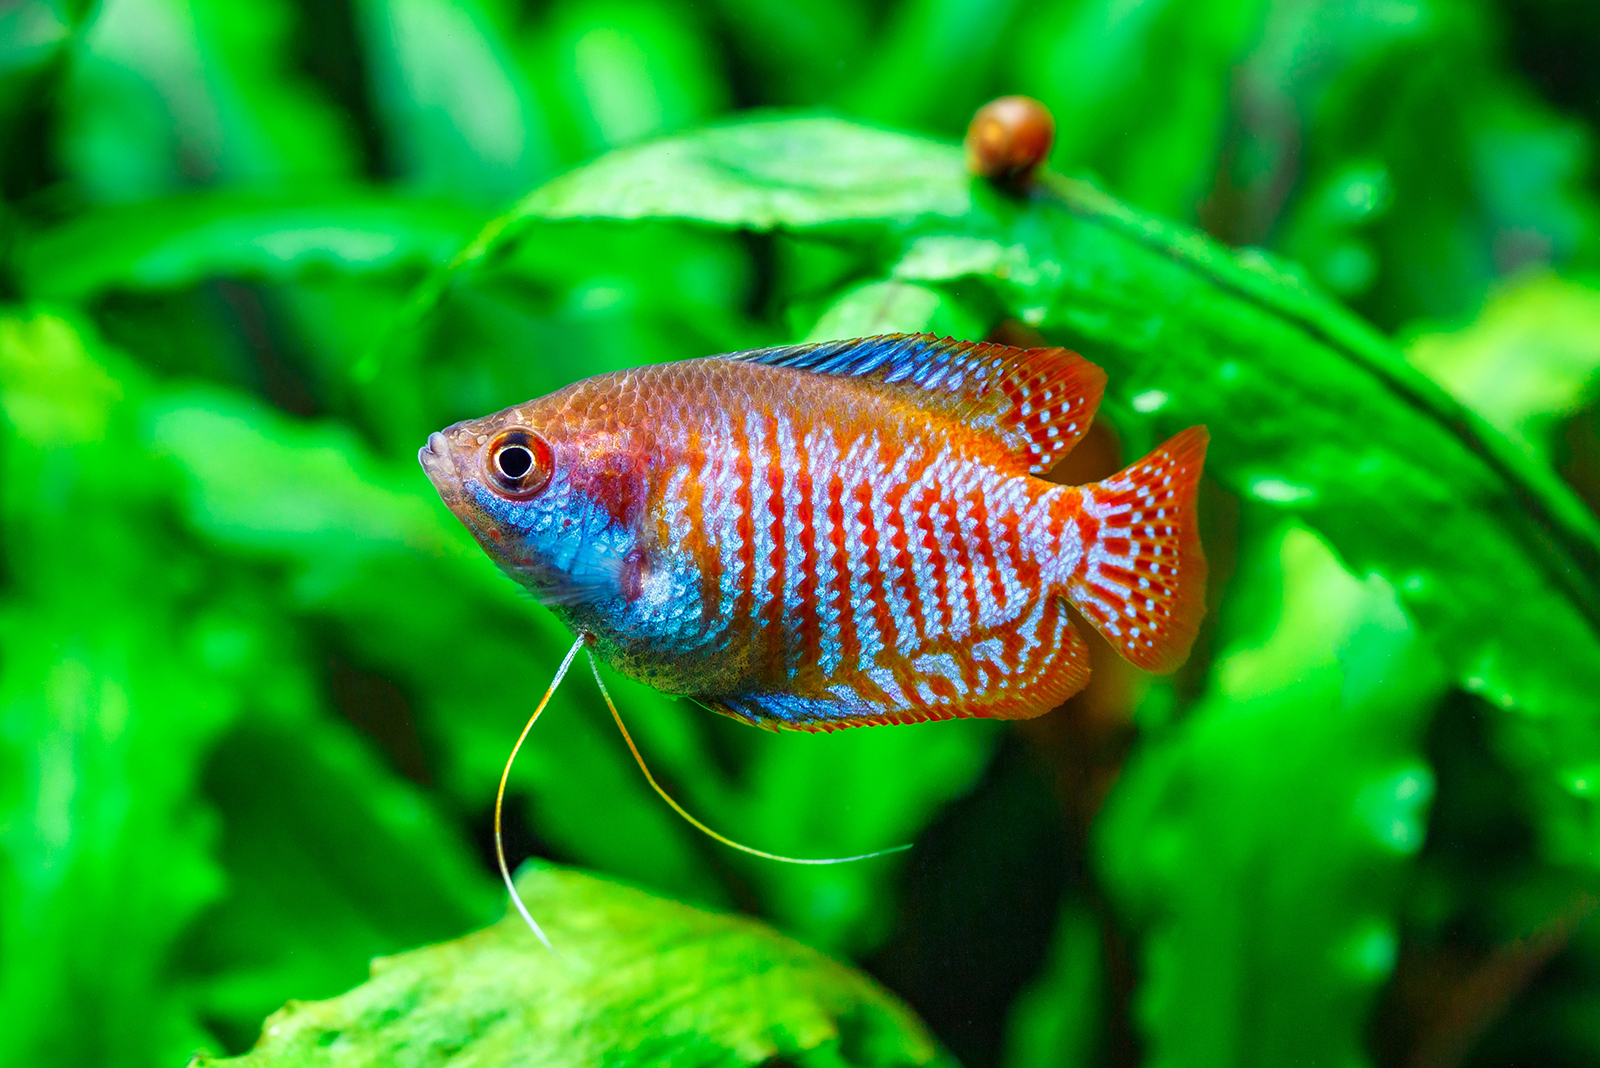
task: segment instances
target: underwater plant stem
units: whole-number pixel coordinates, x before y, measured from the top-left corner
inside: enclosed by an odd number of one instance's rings
[[[505,856],[502,834],[502,817],[503,801],[512,765],[531,729],[557,690],[579,650],[585,646],[589,636],[581,634],[566,654],[558,670],[508,755],[500,780],[494,807],[494,842],[499,869],[513,905],[542,944],[554,954],[554,947],[542,929],[529,913],[514,884]]]
[[[831,865],[869,859],[909,850],[911,845],[907,844],[857,855],[833,858],[795,858],[767,852],[735,841],[710,828],[688,812],[658,783],[646,764],[638,748],[624,724],[599,671],[597,661],[591,648],[587,653],[595,680],[615,722],[634,758],[652,789],[684,820],[709,837],[729,847],[754,856],[784,863],[804,865]]]

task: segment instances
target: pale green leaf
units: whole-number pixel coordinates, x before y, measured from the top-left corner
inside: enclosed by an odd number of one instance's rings
[[[261,1043],[249,1055],[231,1060],[200,1059],[199,1064],[260,1068],[325,1065],[413,1068],[460,1063],[557,1066],[617,1065],[736,1066],[785,1061],[801,1065],[906,1066],[949,1064],[919,1021],[869,979],[748,919],[706,912],[571,871],[537,867],[518,880],[521,894],[556,946],[558,956],[543,948],[515,913],[476,935],[375,962],[373,979],[337,999],[289,1006],[268,1020]]]

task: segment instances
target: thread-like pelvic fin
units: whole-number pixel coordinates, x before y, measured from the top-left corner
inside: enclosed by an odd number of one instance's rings
[[[556,952],[548,937],[529,912],[516,889],[505,858],[502,835],[502,813],[504,796],[512,765],[531,729],[557,690],[577,653],[588,641],[588,635],[580,635],[566,654],[555,676],[527,722],[507,758],[498,787],[494,809],[494,842],[499,869],[513,905],[532,931],[550,952]]]

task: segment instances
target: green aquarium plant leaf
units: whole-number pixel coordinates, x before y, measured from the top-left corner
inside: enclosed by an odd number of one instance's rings
[[[841,222],[904,223],[932,215],[955,220],[971,212],[971,186],[960,167],[960,154],[944,145],[826,117],[789,118],[763,116],[615,150],[536,189],[506,213],[492,220],[443,268],[418,287],[390,338],[380,339],[351,373],[357,381],[372,381],[380,376],[395,336],[403,335],[441,300],[455,278],[487,261],[540,220],[679,219],[761,230],[838,226]]]
[[[1189,423],[1206,423],[1213,433],[1206,470],[1231,493],[1307,522],[1354,570],[1382,575],[1433,642],[1455,683],[1482,694],[1502,711],[1499,745],[1507,758],[1540,781],[1548,847],[1571,863],[1590,864],[1594,803],[1567,790],[1573,763],[1600,759],[1600,723],[1587,713],[1600,683],[1600,524],[1563,483],[1407,363],[1396,347],[1306,283],[1298,272],[1255,252],[1235,253],[1196,233],[1142,215],[1084,182],[1048,177],[1027,199],[1008,198],[967,177],[956,147],[829,119],[762,117],[614,153],[531,194],[513,214],[485,231],[457,262],[488,254],[540,218],[678,218],[721,227],[827,233],[881,258],[895,279],[930,286],[983,284],[1006,313],[1089,355],[1111,374],[1105,406],[1133,456]]]
[[[850,222],[912,221],[930,215],[959,218],[972,210],[972,187],[960,165],[960,151],[941,143],[827,117],[758,116],[614,151],[531,192],[504,220],[503,225],[540,219],[623,218],[675,218],[757,229],[820,227]]]
[[[516,914],[467,938],[376,961],[370,981],[331,1001],[292,1004],[268,1020],[261,1041],[248,1055],[233,1059],[198,1058],[196,1067],[301,1068],[318,1065],[423,1067],[453,1063],[563,1065],[657,1065],[736,1066],[781,1063],[832,1068],[895,1068],[953,1064],[913,1015],[869,979],[748,919],[703,911],[573,871],[542,867],[528,870],[517,882],[526,904],[543,922],[560,955],[544,950]]]
[[[963,308],[946,293],[932,287],[890,279],[862,284],[846,291],[829,306],[805,338],[808,343],[890,333],[934,333],[944,336],[973,336],[983,333],[983,324],[975,314]]]

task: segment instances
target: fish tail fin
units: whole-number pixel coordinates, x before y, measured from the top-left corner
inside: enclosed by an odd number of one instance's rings
[[[1064,578],[1065,595],[1125,659],[1143,669],[1162,674],[1175,670],[1187,659],[1205,609],[1206,564],[1197,529],[1196,494],[1210,434],[1200,425],[1181,432],[1145,457],[1106,480],[1064,492],[1060,519],[1069,537],[1076,523],[1078,552],[1068,554],[1069,573]]]

